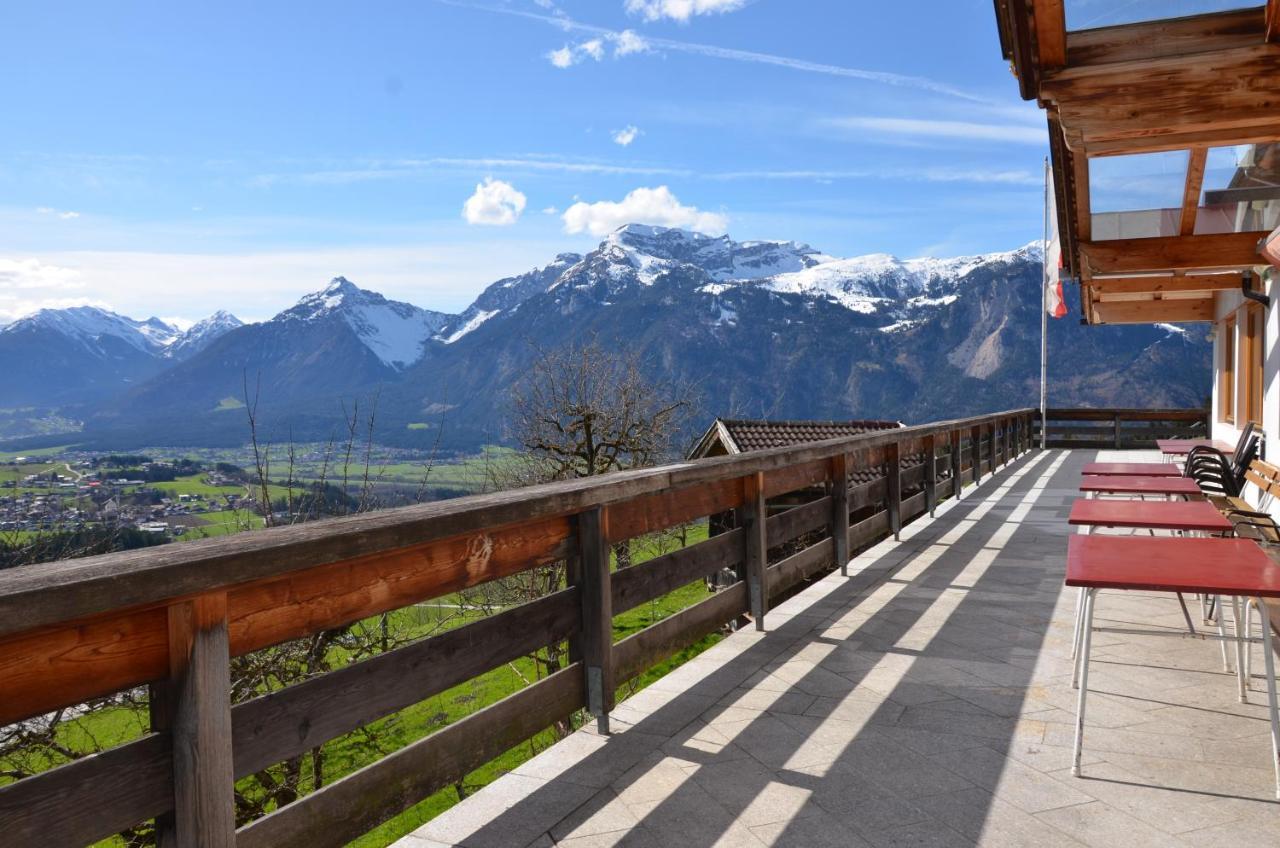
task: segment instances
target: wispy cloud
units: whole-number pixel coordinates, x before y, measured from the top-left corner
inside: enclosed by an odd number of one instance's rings
[[[987,98],[966,92],[942,82],[925,77],[821,63],[790,57],[665,38],[644,38],[643,42],[649,49],[683,53],[731,61],[774,66],[797,71],[865,81],[889,86],[914,88],[973,102],[989,102]],[[580,22],[567,17],[460,0],[435,0],[439,3],[539,21],[555,26],[565,31],[576,32],[607,38],[616,44],[624,41],[627,31],[619,31]],[[627,55],[616,49],[614,55]]]
[[[448,157],[412,158],[384,161],[356,162],[346,167],[288,173],[263,174],[253,178],[250,184],[262,187],[278,184],[341,185],[370,181],[413,178],[441,172],[486,173],[490,172],[572,174],[676,178],[689,180],[736,181],[747,180],[806,181],[897,180],[917,182],[963,182],[988,184],[1039,185],[1043,178],[1024,169],[993,169],[957,166],[935,166],[915,168],[811,169],[767,168],[726,171],[711,171],[672,166],[642,165],[531,156],[515,157],[452,158]],[[614,135],[627,132],[629,127]]]
[[[887,117],[852,116],[825,119],[822,123],[827,126],[844,130],[898,137],[923,138],[1045,145],[1048,139],[1044,127],[1013,123],[986,123],[966,121]]]
[[[411,158],[357,162],[350,167],[321,169],[292,173],[275,173],[256,175],[249,183],[260,188],[280,184],[341,185],[369,181],[407,178],[441,171],[460,172],[484,172],[497,170],[540,173],[560,173],[623,176],[689,177],[694,175],[693,170],[660,166],[636,165],[528,156],[522,157],[462,158],[452,157]]]
[[[37,207],[36,212],[41,215],[53,216],[63,220],[72,220],[80,217],[80,213],[76,211],[64,210],[60,210],[50,207]]]
[[[649,21],[655,21],[664,18],[668,18],[686,23],[693,15],[721,14],[738,10],[747,5],[747,0],[626,0],[625,8],[628,13],[638,15]]]

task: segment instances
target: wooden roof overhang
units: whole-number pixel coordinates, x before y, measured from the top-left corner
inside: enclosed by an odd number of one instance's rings
[[[1196,219],[1210,147],[1280,142],[1280,0],[1242,10],[1076,31],[1066,30],[1064,0],[994,0],[1002,50],[1017,78],[1023,99],[1035,99],[1046,111],[1064,272],[1081,280],[1081,308],[1088,323],[1141,323],[1213,320],[1216,291],[1241,288],[1247,270],[1264,262],[1257,251],[1263,232],[1196,233]],[[1177,233],[1147,238],[1095,239],[1090,204],[1090,160],[1103,156],[1187,150],[1188,157]]]

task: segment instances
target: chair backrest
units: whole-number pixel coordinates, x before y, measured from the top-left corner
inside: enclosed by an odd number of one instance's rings
[[[1249,464],[1245,460],[1245,455],[1246,449],[1249,445],[1256,426],[1253,421],[1248,421],[1242,431],[1238,440],[1233,456],[1233,465],[1237,468],[1245,468]],[[1256,444],[1254,447],[1256,456]]]
[[[1238,488],[1242,490],[1248,473],[1254,463],[1258,461],[1258,455],[1261,438],[1261,434],[1252,434],[1243,449],[1232,463],[1232,471]]]
[[[1245,479],[1260,490],[1259,508],[1266,512],[1265,507],[1273,500],[1280,496],[1280,468],[1264,461],[1255,459],[1250,464],[1245,474]]]

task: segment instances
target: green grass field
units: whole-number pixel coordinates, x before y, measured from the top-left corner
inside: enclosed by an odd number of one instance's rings
[[[59,455],[66,451],[73,449],[75,444],[45,448],[31,449],[19,451],[0,451],[0,462],[10,462],[18,457],[46,457]]]

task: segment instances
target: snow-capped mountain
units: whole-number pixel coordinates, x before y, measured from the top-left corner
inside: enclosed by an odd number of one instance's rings
[[[396,302],[340,278],[268,321],[230,330],[231,317],[208,319],[222,334],[180,361],[150,354],[100,333],[119,349],[146,359],[140,369],[80,369],[115,388],[111,401],[81,386],[71,396],[94,402],[82,438],[113,447],[143,444],[240,444],[245,437],[243,417],[225,400],[242,398],[247,375],[259,396],[268,438],[325,439],[342,426],[343,403],[378,395],[379,441],[432,445],[443,426],[442,447],[465,449],[503,438],[507,399],[537,350],[592,340],[640,354],[655,372],[700,384],[709,412],[800,418],[883,417],[911,421],[956,416],[1035,403],[1038,372],[1041,255],[1037,245],[994,254],[943,259],[900,259],[882,254],[840,259],[790,241],[741,242],[674,229],[632,225],[613,233],[587,254],[561,254],[545,266],[493,283],[457,316]],[[1071,319],[1050,322],[1050,348],[1072,352],[1050,360],[1055,401],[1065,404],[1195,406],[1208,390],[1210,346],[1196,327],[1135,326],[1084,328]],[[164,328],[151,323],[137,344],[164,345]],[[42,364],[77,346],[66,340],[42,349]],[[0,382],[15,371],[0,348]],[[45,374],[44,383],[65,385],[61,377]]]
[[[276,316],[272,322],[324,322],[338,319],[345,323],[362,343],[386,366],[399,370],[420,360],[425,344],[455,316],[389,300],[380,294],[359,288],[344,277],[335,277],[325,289],[305,296],[293,307]]]
[[[225,310],[219,310],[212,315],[196,323],[173,339],[164,349],[163,353],[168,359],[180,360],[191,357],[200,352],[227,333],[244,325],[240,319]]]
[[[105,357],[110,355],[103,346],[104,340],[115,339],[143,352],[158,352],[175,340],[182,333],[178,328],[154,317],[144,320],[135,320],[106,309],[90,306],[82,306],[62,309],[44,309],[16,321],[0,331],[5,333],[29,331],[38,331],[56,334],[69,342],[81,346],[91,354]]]

